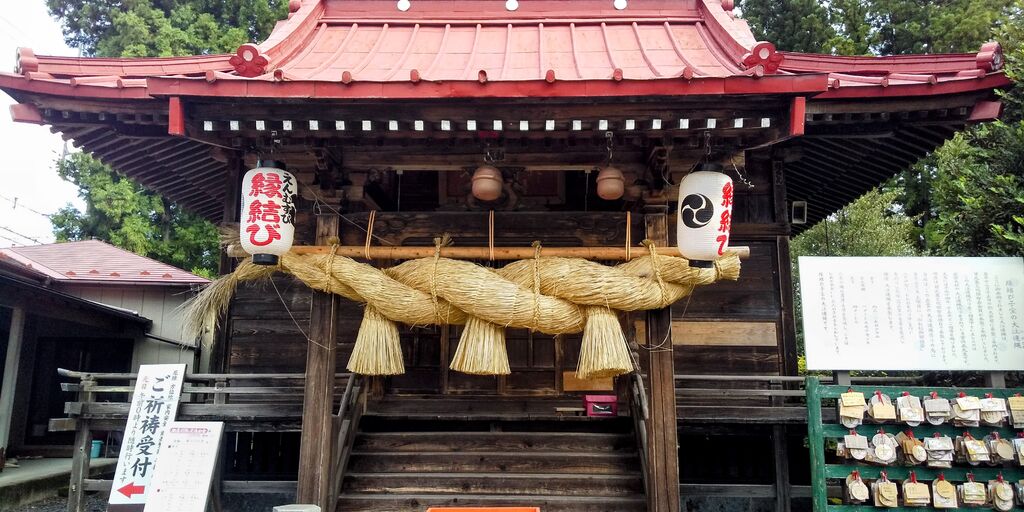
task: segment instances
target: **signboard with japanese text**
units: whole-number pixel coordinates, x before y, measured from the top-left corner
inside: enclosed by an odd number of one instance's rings
[[[143,510],[163,438],[169,425],[175,418],[186,369],[185,364],[167,364],[163,365],[141,365],[138,375],[111,490],[108,511],[113,512]]]
[[[164,437],[161,447],[161,464],[155,469],[144,512],[205,512],[216,465],[224,424],[220,422],[171,422]]]
[[[1024,369],[1024,261],[1020,258],[936,258],[800,257],[799,262],[800,288],[808,370],[951,370],[998,371]]]

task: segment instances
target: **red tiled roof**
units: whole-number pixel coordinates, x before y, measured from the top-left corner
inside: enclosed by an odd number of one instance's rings
[[[771,43],[756,42],[746,23],[731,13],[732,0],[627,0],[625,9],[615,9],[611,0],[521,0],[511,12],[502,0],[409,0],[409,9],[401,12],[395,0],[293,0],[291,12],[263,43],[242,45],[235,54],[155,59],[97,59],[36,56],[26,49],[20,52],[19,74],[0,73],[0,87],[53,94],[122,98],[176,95],[380,98],[485,96],[490,97],[655,94],[650,83],[635,92],[629,86],[651,81],[662,94],[785,93],[855,96],[940,94],[989,89],[1010,83],[1002,76],[999,45],[988,44],[977,54],[892,57],[838,57],[775,51]],[[749,81],[766,74],[780,75],[757,86]],[[807,81],[812,74],[824,78],[819,81]],[[608,84],[623,83],[619,90]]]
[[[85,241],[61,243],[0,249],[0,258],[7,258],[57,281],[70,283],[81,282],[119,284],[180,286],[208,283],[208,280],[180,269],[124,250],[101,241]]]

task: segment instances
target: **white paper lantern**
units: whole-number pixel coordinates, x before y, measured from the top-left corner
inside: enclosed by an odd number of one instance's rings
[[[677,220],[677,245],[682,256],[694,262],[704,262],[711,261],[724,254],[728,247],[732,221],[733,183],[730,177],[720,172],[698,171],[686,176],[680,184]]]
[[[254,263],[264,265],[277,265],[280,255],[285,254],[292,246],[294,237],[295,199],[297,183],[293,175],[286,171],[283,163],[272,161],[259,162],[258,167],[247,172],[242,180],[241,199],[240,239],[243,250],[252,255]]]

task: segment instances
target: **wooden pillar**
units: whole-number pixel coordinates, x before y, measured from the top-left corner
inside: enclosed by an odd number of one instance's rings
[[[772,183],[775,223],[787,226],[787,235],[776,237],[777,261],[780,296],[779,300],[781,307],[779,320],[781,324],[779,346],[781,366],[780,370],[783,375],[798,375],[798,360],[795,326],[795,309],[792,276],[792,266],[790,250],[790,237],[788,233],[790,223],[783,162],[779,160],[771,160]]]
[[[91,451],[91,445],[93,437],[88,420],[79,417],[76,422],[76,434],[73,449],[73,455],[68,497],[68,512],[86,512],[86,496],[84,486],[84,481],[89,475]],[[92,390],[97,383],[91,377],[81,380],[81,388],[76,399],[82,403],[92,402],[95,398]]]
[[[328,503],[332,487],[332,459],[334,439],[333,430],[333,410],[337,344],[335,336],[337,297],[330,293],[313,292],[307,355],[297,494],[297,503],[320,505],[322,510],[329,511],[335,508]],[[330,245],[329,239],[338,236],[340,219],[336,216],[318,216],[317,221],[316,244],[321,245]]]
[[[772,428],[773,446],[775,469],[776,512],[789,512],[791,508],[791,488],[789,471],[788,448],[786,434],[786,427],[783,425],[774,425]]]
[[[13,307],[12,312],[6,357],[4,363],[3,381],[0,385],[0,455],[5,454],[8,447],[12,425],[12,419],[14,408],[14,400],[16,393],[16,387],[24,335],[25,311],[23,307]],[[1,455],[0,460],[5,459]]]
[[[225,373],[229,371],[228,356],[230,344],[231,318],[230,309],[218,323],[218,328],[211,335],[209,346],[200,349],[199,358],[199,372],[214,373]],[[224,208],[222,218],[222,224],[236,223],[240,221],[241,199],[241,180],[245,170],[244,158],[240,156],[229,156],[226,163]],[[223,275],[233,272],[237,261],[228,255],[226,249],[221,249],[218,273]]]
[[[641,348],[649,381],[649,420],[647,424],[648,454],[648,510],[652,512],[678,512],[681,508],[679,486],[679,455],[677,436],[673,346],[671,335],[671,306],[646,313],[646,346]],[[668,245],[667,218],[667,206],[645,209],[646,238],[661,246]]]

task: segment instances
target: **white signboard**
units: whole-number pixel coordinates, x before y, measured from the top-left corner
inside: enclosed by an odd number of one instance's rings
[[[110,495],[110,512],[143,510],[163,438],[168,425],[175,418],[186,368],[185,364],[168,364],[164,365],[141,365],[138,376]]]
[[[799,268],[807,368],[813,370],[964,370],[986,371],[1017,370],[1024,368],[1024,260],[1017,258],[930,258],[800,257]]]
[[[205,512],[218,455],[224,424],[220,422],[171,422],[165,435],[161,449],[161,463],[154,473],[144,512]]]

